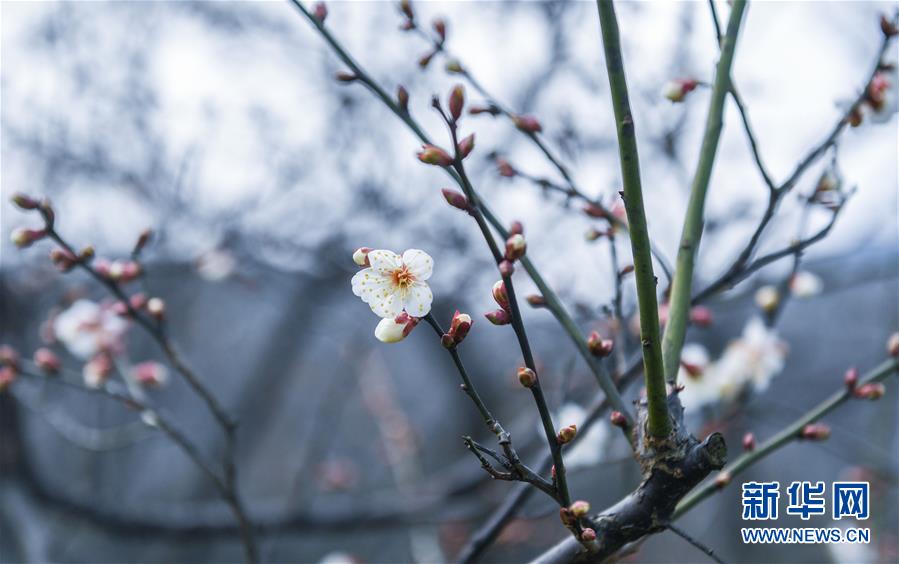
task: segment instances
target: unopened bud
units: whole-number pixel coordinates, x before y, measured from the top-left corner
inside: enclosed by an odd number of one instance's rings
[[[94,258],[95,254],[95,250],[92,245],[88,245],[81,249],[79,253],[79,260],[85,262],[89,262]]]
[[[772,285],[767,285],[759,288],[756,292],[754,297],[757,305],[766,313],[771,313],[776,310],[780,301],[780,297],[778,289]]]
[[[801,439],[817,441],[825,440],[830,437],[831,433],[830,427],[824,424],[816,423],[809,424],[802,428],[800,435]]]
[[[469,114],[474,115],[485,113],[489,114],[494,116],[500,113],[499,109],[492,105],[486,106],[469,106]]]
[[[854,392],[854,396],[861,399],[873,400],[877,400],[883,397],[885,393],[885,384],[878,382],[871,382],[858,387]]]
[[[94,271],[100,276],[104,278],[110,278],[110,273],[111,263],[107,259],[101,258],[94,261],[93,266]]]
[[[450,166],[453,162],[452,157],[442,149],[433,145],[423,145],[422,150],[417,153],[419,160],[424,163],[444,167]]]
[[[16,379],[16,371],[12,367],[8,366],[0,367],[0,392],[7,390]]]
[[[46,236],[46,232],[43,230],[37,230],[21,228],[16,228],[11,233],[11,241],[20,249],[28,247]]]
[[[454,121],[459,119],[462,113],[464,105],[465,97],[464,87],[460,84],[456,84],[451,91],[448,102],[448,106],[451,117]]]
[[[849,114],[847,121],[851,127],[857,127],[861,125],[863,121],[863,115],[859,107],[853,107]]]
[[[411,0],[400,0],[400,9],[403,14],[410,20],[414,20],[414,13],[411,4]]]
[[[313,17],[319,24],[323,24],[327,18],[328,12],[327,6],[323,2],[319,2],[315,4],[313,11]]]
[[[446,62],[445,69],[449,74],[461,74],[465,72],[460,62],[456,59],[450,59]]]
[[[151,387],[157,387],[165,384],[168,379],[168,371],[164,366],[156,362],[150,361],[146,361],[138,364],[133,367],[132,372],[135,381],[144,386]]]
[[[504,278],[509,277],[513,274],[515,270],[514,265],[511,261],[507,260],[503,260],[499,263],[498,268],[500,273]]]
[[[11,201],[18,207],[23,210],[32,210],[36,209],[39,205],[38,201],[22,193],[17,193],[12,196]]]
[[[369,260],[368,255],[373,249],[366,247],[361,247],[354,251],[352,256],[354,263],[361,267],[367,267],[371,266]]]
[[[418,64],[421,69],[425,69],[430,63],[436,53],[432,51],[420,57],[418,61]]]
[[[446,37],[446,22],[442,19],[439,18],[432,21],[432,26],[439,39],[441,43],[445,41]]]
[[[513,262],[525,255],[527,247],[526,241],[523,235],[519,234],[515,234],[508,238],[506,242],[505,257],[508,260]]]
[[[507,291],[503,280],[499,280],[492,286],[492,294],[495,301],[502,309],[508,312],[510,311],[510,304]]]
[[[896,36],[899,32],[899,27],[890,19],[885,15],[881,15],[880,22],[880,26],[883,33],[886,37],[891,37]]]
[[[614,341],[610,339],[603,339],[601,335],[596,331],[592,331],[588,337],[587,342],[587,346],[591,353],[595,356],[603,358],[610,355],[614,347]]]
[[[62,272],[68,272],[75,266],[77,259],[72,253],[65,249],[61,248],[55,248],[50,251],[49,257],[52,263]]]
[[[385,343],[395,343],[401,341],[408,336],[418,323],[418,319],[410,316],[405,312],[403,312],[394,318],[386,318],[381,320],[376,327],[374,333],[376,338]]]
[[[459,156],[459,158],[463,159],[467,157],[472,151],[475,145],[475,134],[473,133],[464,138],[460,141],[457,148]]]
[[[561,507],[559,513],[561,522],[564,526],[569,527],[573,526],[576,522],[576,520],[572,514],[569,508]]]
[[[146,296],[144,293],[138,292],[130,297],[129,302],[132,308],[136,310],[141,310],[146,306],[148,301]]]
[[[409,93],[404,86],[400,85],[397,89],[397,103],[401,110],[408,113]]]
[[[887,345],[887,351],[890,357],[899,357],[899,332],[893,334],[888,338]]]
[[[755,449],[756,443],[755,437],[753,433],[747,432],[743,437],[742,442],[742,446],[745,451],[752,451]]]
[[[527,367],[520,367],[517,372],[519,382],[523,387],[528,388],[532,388],[537,382],[537,377],[535,372],[531,369]]]
[[[724,471],[726,472],[720,472],[715,478],[713,482],[714,486],[718,489],[722,489],[731,482],[732,478],[731,473]]]
[[[664,97],[671,101],[676,103],[681,102],[686,98],[687,94],[694,90],[698,85],[698,81],[691,79],[674,79],[665,84],[663,88],[663,93]]]
[[[699,327],[709,327],[713,322],[713,317],[712,312],[708,307],[702,306],[695,306],[690,311],[690,319],[691,323]]]
[[[339,71],[335,74],[335,78],[338,82],[345,83],[351,83],[355,81],[359,78],[355,73],[347,71]]]
[[[844,383],[848,391],[853,392],[857,385],[859,378],[859,374],[858,369],[854,367],[850,367],[846,372],[844,376]]]
[[[502,158],[497,158],[496,161],[497,169],[500,175],[500,176],[508,178],[514,177],[517,173],[510,163],[506,160]]]
[[[85,385],[91,388],[100,388],[104,383],[112,371],[113,365],[108,355],[102,353],[97,355],[83,366],[82,373]]]
[[[627,417],[621,412],[616,410],[611,412],[609,417],[611,424],[617,427],[623,428],[627,428]]]
[[[515,115],[512,119],[515,126],[520,130],[527,133],[537,133],[542,131],[542,126],[536,117],[528,115]]]
[[[46,348],[39,348],[34,352],[33,360],[36,366],[42,371],[49,374],[55,374],[59,372],[61,366],[58,357],[50,350]]]
[[[618,274],[620,278],[635,271],[635,266],[632,264],[628,264],[621,269]]]
[[[132,251],[132,255],[136,255],[140,253],[151,239],[154,232],[151,229],[147,228],[140,233],[136,241]]]
[[[595,541],[597,537],[596,533],[594,529],[588,527],[583,529],[581,533],[581,541],[585,543],[590,543]]]
[[[497,326],[506,325],[510,323],[511,319],[508,313],[501,309],[499,309],[486,313],[485,316],[492,324]]]
[[[160,320],[164,318],[166,313],[166,306],[164,301],[160,298],[156,297],[152,297],[147,301],[146,308],[148,313],[157,320]]]
[[[523,225],[520,221],[514,220],[510,225],[509,232],[510,236],[518,234],[523,235],[524,233],[524,229]]]
[[[462,193],[448,188],[441,189],[441,191],[448,204],[462,211],[471,212],[471,207],[469,201]]]
[[[573,424],[561,429],[557,436],[557,442],[560,444],[566,444],[572,441],[576,437],[577,433],[577,426]]]
[[[593,203],[589,203],[584,206],[583,210],[586,215],[593,218],[598,218],[600,219],[608,217],[608,213],[605,208],[597,204]]]
[[[18,367],[19,356],[17,351],[12,346],[4,344],[5,345],[0,345],[0,364],[14,368]]]
[[[452,339],[454,345],[461,343],[467,335],[473,323],[471,316],[456,310],[455,314],[454,314],[448,334]]]
[[[544,297],[540,295],[533,294],[527,296],[526,300],[528,304],[535,308],[543,307],[546,305],[546,301]]]
[[[590,509],[590,505],[587,501],[579,500],[571,504],[569,508],[573,516],[577,518],[584,517],[589,513]]]

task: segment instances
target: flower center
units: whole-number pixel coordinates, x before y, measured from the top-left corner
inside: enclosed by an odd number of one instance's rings
[[[401,268],[397,269],[392,272],[392,280],[394,285],[400,289],[405,290],[412,286],[416,279],[414,275],[409,271],[407,266],[403,265]]]

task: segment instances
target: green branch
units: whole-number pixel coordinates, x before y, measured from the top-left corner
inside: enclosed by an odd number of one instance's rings
[[[669,307],[669,316],[662,345],[666,381],[676,383],[681,351],[683,344],[689,315],[695,259],[702,235],[704,206],[722,128],[724,104],[730,88],[730,74],[739,30],[746,6],[745,0],[734,0],[726,32],[721,41],[721,52],[717,67],[700,155],[692,186],[677,257]]]
[[[655,437],[667,437],[671,431],[661,351],[657,296],[656,292],[657,280],[653,272],[651,245],[645,217],[634,123],[629,104],[628,92],[622,58],[617,20],[611,0],[597,0],[604,50],[617,129],[623,185],[623,194],[630,232],[636,279],[643,352],[644,374],[647,393],[649,433]]]

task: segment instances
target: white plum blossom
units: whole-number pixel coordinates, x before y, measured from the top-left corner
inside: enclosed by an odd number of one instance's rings
[[[226,250],[222,249],[214,249],[201,255],[195,262],[197,272],[203,278],[211,282],[218,282],[226,279],[232,275],[235,271],[237,266],[237,260],[233,254]]]
[[[747,322],[740,338],[731,342],[719,359],[709,364],[700,370],[689,370],[684,364],[693,364],[682,356],[682,364],[679,381],[684,387],[680,394],[680,398],[685,407],[694,409],[706,405],[732,402],[747,388],[757,392],[764,391],[769,386],[771,379],[783,370],[787,351],[787,347],[774,330],[766,326],[760,318],[754,317]]]
[[[123,336],[128,327],[128,323],[114,312],[112,308],[86,299],[79,299],[53,319],[53,334],[73,355],[85,360],[90,359],[100,352],[115,352],[121,349]]]
[[[430,311],[433,295],[426,282],[432,274],[433,260],[427,253],[416,249],[408,249],[401,256],[389,250],[371,250],[367,256],[371,266],[360,271],[352,277],[352,292],[369,305],[375,314],[383,318],[394,318],[404,311],[414,318],[423,317]]]
[[[823,288],[823,283],[820,277],[815,274],[808,271],[800,271],[791,277],[789,285],[790,290],[793,295],[798,298],[807,298],[819,294]]]

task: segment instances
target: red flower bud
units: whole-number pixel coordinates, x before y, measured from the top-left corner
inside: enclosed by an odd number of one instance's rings
[[[514,265],[511,261],[507,260],[503,260],[499,263],[498,268],[500,273],[503,277],[507,277],[511,276],[514,272]]]
[[[444,20],[439,18],[432,21],[432,26],[440,41],[440,44],[444,42],[446,38],[446,24]]]
[[[587,203],[583,209],[584,213],[590,217],[597,218],[607,218],[608,214],[606,210],[601,206],[597,204],[593,203]]]
[[[0,392],[2,392],[9,388],[10,385],[15,381],[16,377],[16,372],[12,367],[8,366],[3,366],[0,370]]]
[[[17,193],[12,196],[11,201],[18,207],[23,210],[32,210],[37,209],[39,205],[38,201],[22,193]]]
[[[459,158],[463,159],[467,157],[472,151],[474,147],[475,143],[475,135],[476,134],[472,133],[460,141],[457,148]]]
[[[566,444],[572,441],[576,437],[577,433],[577,426],[573,424],[561,429],[557,436],[557,442],[560,444]]]
[[[611,424],[617,427],[623,428],[627,428],[627,419],[625,415],[621,412],[616,410],[610,413],[610,420]]]
[[[500,175],[500,176],[508,178],[514,177],[517,173],[510,163],[506,160],[502,158],[497,158],[496,161],[497,169]]]
[[[573,516],[577,518],[584,517],[589,513],[590,509],[590,505],[587,501],[579,500],[571,504],[569,508]]]
[[[749,451],[753,451],[756,445],[756,441],[753,433],[747,432],[743,437],[742,442],[742,446],[744,450]]]
[[[17,351],[12,346],[4,344],[5,345],[0,345],[0,364],[16,369],[18,366],[19,356]]]
[[[508,325],[511,321],[509,314],[503,310],[499,309],[486,313],[485,316],[491,323],[498,326],[503,325]]]
[[[33,360],[36,366],[45,373],[52,374],[58,373],[60,369],[60,362],[57,356],[50,350],[46,348],[39,348],[34,352]]]
[[[519,234],[523,235],[524,231],[523,224],[518,220],[512,222],[510,226],[509,231],[510,236],[513,235]]]
[[[520,367],[517,372],[518,378],[521,385],[526,388],[532,388],[537,382],[537,378],[536,374],[532,369],[525,367]]]
[[[326,19],[328,14],[328,10],[326,5],[322,1],[315,4],[313,11],[313,17],[319,24],[323,24]]]
[[[447,188],[443,188],[441,191],[446,201],[452,206],[463,211],[470,212],[471,208],[469,201],[464,195],[457,191]]]
[[[400,85],[397,89],[397,103],[401,110],[408,113],[409,94],[404,86]]]
[[[503,280],[499,280],[494,285],[492,289],[492,294],[495,301],[505,312],[510,312],[510,304],[507,291]]]
[[[473,321],[470,315],[462,313],[461,314],[457,309],[451,321],[451,325],[448,334],[453,340],[453,344],[459,344],[465,339],[473,323]]]
[[[354,263],[361,267],[367,267],[371,266],[368,258],[368,254],[374,249],[367,247],[361,247],[354,251],[352,256]]]
[[[520,234],[514,234],[508,238],[506,242],[505,257],[507,260],[513,262],[521,258],[526,252],[527,245],[524,236]]]
[[[825,440],[830,437],[831,431],[830,427],[824,424],[816,423],[809,424],[802,428],[800,432],[800,439],[819,441]]]
[[[583,529],[581,533],[581,541],[585,543],[590,543],[595,541],[597,537],[596,533],[594,529],[588,527]]]
[[[417,153],[419,160],[424,163],[444,167],[450,166],[453,162],[452,157],[442,149],[433,145],[424,145],[421,151]]]
[[[153,234],[152,230],[148,228],[142,231],[138,237],[132,251],[132,254],[135,255],[139,254],[151,239]]]
[[[527,133],[537,133],[542,131],[542,126],[536,117],[528,115],[517,115],[512,117],[514,125],[520,130]]]
[[[603,339],[601,335],[596,331],[592,331],[588,337],[587,342],[587,347],[593,355],[600,357],[606,357],[610,355],[614,346],[614,341],[610,339]]]
[[[335,78],[338,82],[345,83],[350,83],[358,80],[358,76],[355,73],[346,71],[339,71],[335,74]]]
[[[50,251],[49,257],[52,263],[62,272],[69,272],[75,265],[78,259],[72,253],[65,249],[61,248],[55,248]]]
[[[848,391],[853,392],[857,385],[859,377],[858,369],[854,367],[850,367],[846,372],[844,376],[844,383]]]
[[[11,241],[20,249],[26,248],[32,245],[33,243],[42,239],[46,236],[46,231],[42,230],[35,230],[31,229],[17,228],[11,232]]]
[[[527,296],[526,300],[532,307],[537,308],[542,307],[546,305],[546,301],[544,297],[540,295],[533,294]]]
[[[456,84],[451,91],[448,102],[449,111],[451,116],[454,121],[459,119],[462,113],[464,105],[465,97],[464,87],[460,84]]]
[[[694,306],[690,312],[690,322],[699,327],[707,327],[711,325],[713,321],[713,316],[711,311],[708,307],[702,306]]]
[[[858,387],[854,392],[854,396],[858,398],[870,400],[877,400],[883,397],[885,393],[885,387],[883,383],[877,382],[871,382]]]
[[[899,332],[893,334],[888,338],[887,345],[887,351],[890,357],[895,357],[899,356]]]
[[[144,308],[147,304],[147,298],[144,293],[138,292],[130,297],[129,302],[132,308],[136,310],[140,310]]]

